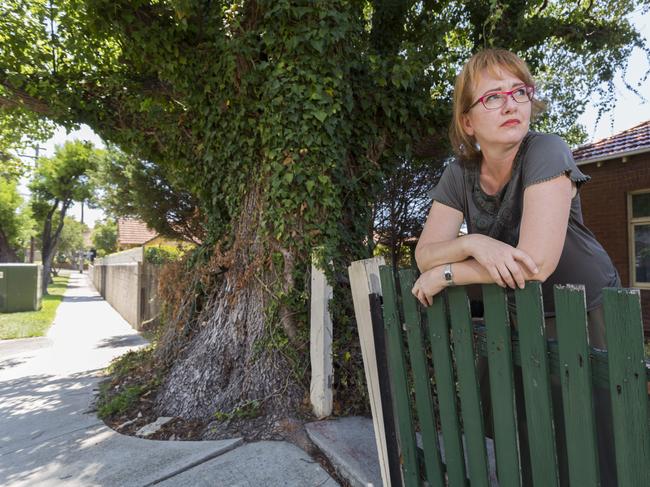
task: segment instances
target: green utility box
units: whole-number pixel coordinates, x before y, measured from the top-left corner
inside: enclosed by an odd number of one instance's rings
[[[0,263],[0,312],[5,313],[23,311],[35,311],[40,310],[42,303],[42,294],[41,290],[42,274],[42,266],[35,264],[14,264]]]

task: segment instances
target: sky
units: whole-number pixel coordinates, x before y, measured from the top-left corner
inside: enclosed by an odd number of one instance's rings
[[[603,115],[596,124],[597,110],[593,105],[589,105],[585,113],[577,120],[584,125],[589,137],[588,143],[605,138],[637,125],[650,119],[650,77],[641,82],[645,73],[650,69],[650,62],[644,52],[639,49],[635,49],[630,59],[625,77],[628,84],[636,88],[644,99],[627,89],[622,81],[623,77],[619,73],[615,82],[615,92],[617,100],[615,109]],[[650,45],[650,14],[642,15],[640,6],[630,18],[640,33]]]
[[[625,77],[626,82],[636,88],[641,97],[627,89],[624,84],[622,75],[618,74],[615,83],[615,94],[617,101],[615,108],[610,112],[605,113],[597,122],[597,110],[593,105],[589,105],[578,121],[585,126],[588,136],[588,143],[605,138],[637,125],[650,119],[650,76],[642,83],[643,76],[650,68],[650,62],[643,51],[635,49],[632,54]],[[61,145],[67,140],[85,140],[93,142],[97,147],[104,147],[103,141],[88,127],[83,125],[79,130],[66,134],[65,129],[59,129],[50,140],[40,146],[40,155],[52,156],[56,145]],[[650,15],[642,16],[640,6],[631,17],[633,24],[650,45]],[[102,211],[90,209],[85,206],[84,211],[84,222],[92,227],[98,219],[102,219],[104,215]],[[75,204],[69,213],[77,219],[81,221],[81,205]]]

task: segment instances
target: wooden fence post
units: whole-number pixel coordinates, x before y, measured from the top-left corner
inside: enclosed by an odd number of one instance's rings
[[[386,434],[384,426],[384,416],[381,404],[381,398],[374,339],[369,297],[371,293],[382,295],[379,274],[379,265],[385,265],[384,257],[377,257],[353,262],[348,268],[355,313],[360,340],[366,380],[368,388],[376,442],[379,457],[382,480],[385,487],[391,487],[391,481]]]
[[[333,398],[332,385],[333,370],[332,357],[332,323],[328,305],[333,295],[333,289],[327,282],[324,272],[312,263],[311,270],[311,302],[310,325],[310,356],[312,373],[311,377],[310,398],[314,414],[320,419],[329,416],[332,411]]]

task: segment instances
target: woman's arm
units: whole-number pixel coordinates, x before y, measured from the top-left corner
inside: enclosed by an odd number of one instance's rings
[[[434,201],[416,248],[415,257],[420,271],[424,272],[439,265],[463,261],[470,257],[474,258],[491,274],[493,281],[502,286],[523,287],[525,279],[523,268],[527,268],[528,274],[534,274],[537,268],[536,263],[526,252],[486,236],[478,234],[472,234],[458,237],[458,232],[463,220],[463,214],[458,210]]]
[[[445,265],[438,265],[421,274],[415,283],[412,292],[419,301],[425,306],[431,305],[431,298],[443,290],[448,284],[444,278],[444,271]],[[471,258],[461,262],[453,263],[451,266],[455,285],[491,283],[495,282],[491,274],[480,264],[475,259]]]
[[[525,280],[534,280],[545,281],[556,268],[564,246],[572,197],[575,193],[575,186],[566,175],[529,186],[524,193],[524,204],[518,249],[531,256],[534,262],[538,263],[538,272],[533,272],[525,266],[519,266]],[[454,283],[458,285],[473,284],[496,283],[503,286],[486,267],[475,259],[471,258],[461,262],[453,263],[452,268]],[[412,292],[424,306],[430,305],[432,296],[438,293],[447,286],[444,276],[444,264],[435,266],[422,273],[414,285]],[[517,278],[517,284],[523,288],[522,284]]]
[[[459,210],[434,201],[429,213],[415,250],[415,257],[419,270],[423,272],[439,264],[462,261],[468,257],[462,238],[458,238],[458,234],[463,221],[463,214]]]
[[[526,279],[535,279],[543,282],[555,271],[564,247],[572,199],[576,191],[575,184],[567,176],[563,175],[550,180],[531,185],[525,189],[522,219],[520,230],[520,236],[517,248],[529,254],[538,265],[539,271],[534,277],[527,275]]]

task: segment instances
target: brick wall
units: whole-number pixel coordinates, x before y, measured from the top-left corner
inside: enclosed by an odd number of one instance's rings
[[[624,287],[630,287],[627,209],[627,195],[630,191],[650,189],[650,152],[629,157],[626,162],[622,162],[621,158],[605,161],[598,167],[597,162],[580,166],[581,170],[593,178],[580,190],[583,214],[586,226],[592,231],[609,254],[620,275]],[[642,310],[646,337],[650,336],[650,290],[641,290]]]

